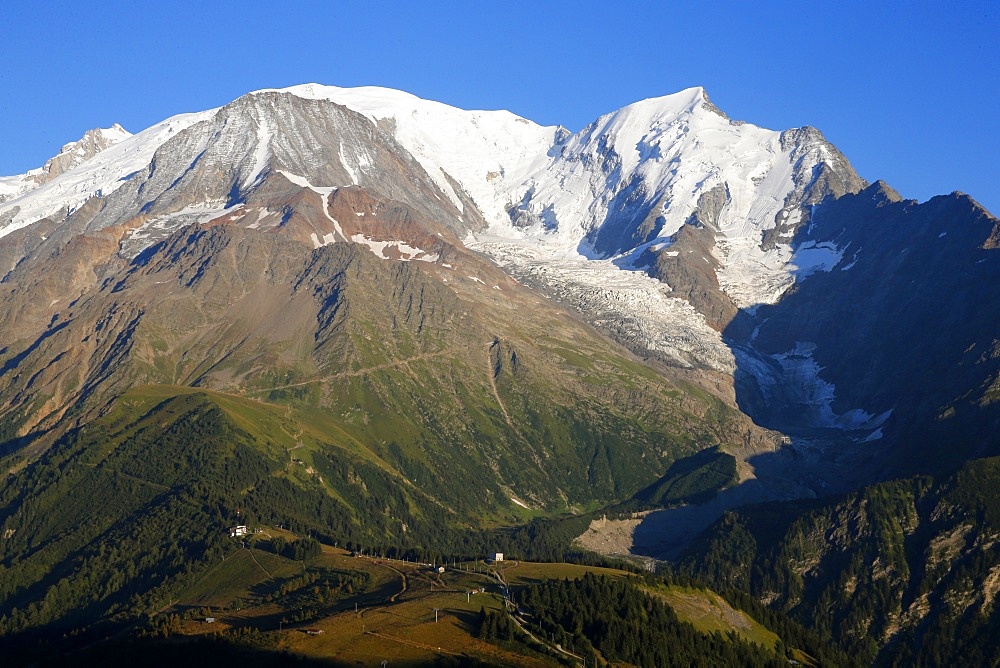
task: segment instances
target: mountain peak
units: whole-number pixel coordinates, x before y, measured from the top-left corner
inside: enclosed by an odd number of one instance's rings
[[[109,128],[97,128],[89,130],[78,140],[63,145],[59,153],[51,158],[41,167],[31,170],[24,174],[0,178],[0,203],[15,199],[36,189],[89,160],[103,151],[127,139],[133,135],[116,123]]]
[[[132,136],[129,132],[117,123],[108,128],[96,128],[87,131],[79,140],[65,144],[57,155],[47,161],[43,167],[44,176],[39,183],[43,183],[76,166],[88,160],[104,150]]]
[[[653,97],[638,101],[602,116],[598,123],[603,119],[613,118],[618,119],[628,118],[640,122],[648,122],[654,125],[659,122],[694,113],[707,102],[711,109],[724,116],[716,107],[709,102],[707,95],[702,87],[696,86],[674,93],[662,96]]]

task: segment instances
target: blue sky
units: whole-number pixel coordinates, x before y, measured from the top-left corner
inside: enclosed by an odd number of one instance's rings
[[[991,1],[862,3],[750,2],[377,2],[141,2],[49,2],[2,0],[0,4],[0,175],[19,173],[37,166],[88,129],[118,122],[134,133],[173,114],[220,106],[248,91],[314,81],[339,86],[376,85],[391,87],[465,108],[504,108],[543,124],[560,124],[577,131],[599,115],[635,101],[700,84],[729,116],[776,130],[812,124],[840,148],[865,179],[884,179],[906,196],[920,200],[961,189],[1000,215],[1000,2]]]

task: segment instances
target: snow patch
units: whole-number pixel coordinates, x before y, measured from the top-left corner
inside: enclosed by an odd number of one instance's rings
[[[289,182],[317,193],[320,197],[321,201],[320,207],[323,214],[331,223],[334,229],[334,234],[324,234],[321,239],[315,232],[310,235],[315,247],[336,243],[337,235],[346,242],[348,239],[339,222],[331,216],[328,210],[328,199],[330,195],[338,187],[326,187],[315,186],[302,176],[282,170],[278,170]]]
[[[421,249],[412,247],[402,241],[383,241],[372,239],[361,234],[351,235],[351,241],[367,246],[375,255],[383,259],[397,259],[404,262],[412,260],[428,262],[436,262],[439,258],[439,254],[430,254]],[[388,249],[393,249],[399,254],[399,258],[385,254]]]
[[[314,249],[327,245],[330,245],[336,243],[336,236],[332,233],[324,234],[321,239],[315,232],[310,234]]]
[[[862,442],[870,442],[884,438],[883,437],[883,431],[880,427],[866,437]]]
[[[796,281],[800,281],[819,271],[829,272],[839,264],[843,257],[844,249],[839,249],[831,242],[822,242],[808,241],[799,246],[795,251],[788,265]]]
[[[261,116],[258,121],[256,130],[257,140],[254,149],[253,161],[254,163],[250,172],[245,175],[241,186],[245,189],[255,182],[265,170],[271,155],[270,145],[273,137],[273,131],[265,117]]]
[[[247,229],[258,229],[262,227],[261,223],[262,223],[264,219],[277,212],[270,211],[267,207],[263,207],[256,210],[253,214],[255,218],[253,222],[245,225]]]
[[[329,196],[332,192],[338,189],[336,186],[317,186],[312,184],[305,178],[299,175],[283,170],[277,170],[277,173],[281,174],[290,182],[303,188],[307,188],[325,197]]]

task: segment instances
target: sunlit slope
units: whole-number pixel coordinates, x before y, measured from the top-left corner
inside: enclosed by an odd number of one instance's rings
[[[284,237],[227,225],[183,230],[82,297],[34,338],[6,349],[2,374],[9,383],[0,392],[9,423],[28,439],[8,439],[9,450],[47,431],[38,443],[67,428],[69,417],[84,424],[117,396],[136,386],[155,383],[213,389],[297,408],[302,424],[287,428],[293,435],[314,427],[383,461],[463,517],[585,506],[622,499],[656,479],[675,458],[718,444],[735,448],[768,440],[743,416],[700,389],[659,374],[560,309],[503,275],[497,268],[464,252],[448,267],[420,262],[386,262],[355,243],[311,249]]]

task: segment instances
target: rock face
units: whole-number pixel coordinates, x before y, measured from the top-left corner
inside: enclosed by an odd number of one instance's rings
[[[183,213],[230,209],[244,202],[251,192],[279,173],[296,186],[309,185],[325,189],[354,185],[374,193],[382,199],[401,202],[461,234],[479,220],[466,220],[436,187],[418,163],[386,134],[361,115],[325,100],[307,100],[287,94],[263,93],[248,95],[224,107],[207,120],[190,127],[159,147],[144,173],[137,174],[110,196],[98,215],[86,225],[88,230],[99,229],[140,213],[150,218],[139,232],[154,228],[168,235],[176,225],[186,224]],[[147,244],[157,236],[146,234]]]
[[[812,627],[826,629],[862,663],[923,662],[950,664],[970,659],[987,663],[996,655],[996,606],[998,563],[998,516],[993,491],[1000,461],[995,457],[971,460],[954,474],[938,479],[925,477],[881,483],[824,503],[774,504],[730,513],[685,556],[681,570],[702,577],[719,587],[743,589],[776,607],[787,610]]]
[[[814,209],[811,224],[797,244],[802,254],[820,249],[841,258],[831,271],[817,272],[777,304],[761,306],[752,313],[753,334],[733,333],[733,342],[746,362],[738,383],[743,403],[763,424],[788,430],[811,425],[843,428],[876,450],[885,439],[905,445],[909,453],[890,463],[948,468],[972,455],[998,454],[995,437],[998,416],[991,394],[1000,370],[995,352],[1000,311],[990,294],[1000,277],[994,241],[1000,223],[964,194],[936,197],[923,204],[905,200],[880,182],[859,193],[825,201]],[[954,439],[948,453],[931,454],[941,442]],[[925,455],[913,460],[915,450]]]

